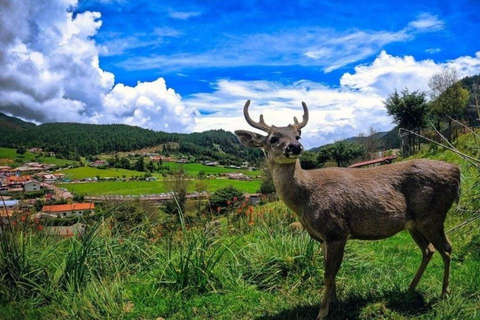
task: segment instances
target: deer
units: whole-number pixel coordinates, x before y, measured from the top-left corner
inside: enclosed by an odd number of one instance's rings
[[[294,116],[294,123],[284,127],[278,127],[266,124],[262,113],[258,122],[252,120],[248,111],[251,100],[247,100],[243,109],[244,117],[249,125],[266,133],[266,135],[244,130],[236,130],[235,134],[245,147],[263,149],[278,197],[296,214],[301,224],[311,237],[321,243],[324,259],[324,292],[316,320],[325,319],[329,312],[329,304],[336,299],[336,287],[335,278],[341,265],[347,240],[351,239],[370,240],[378,240],[391,237],[403,230],[407,230],[422,252],[422,261],[409,287],[409,292],[414,291],[436,249],[442,257],[444,266],[442,297],[449,293],[449,277],[452,246],[444,231],[444,223],[448,211],[459,198],[460,184],[460,170],[458,166],[440,161],[421,159],[400,162],[369,168],[342,168],[332,167],[308,170],[303,170],[299,160],[304,148],[300,142],[302,128],[306,126],[309,119],[308,106],[303,102],[303,118],[300,123]]]

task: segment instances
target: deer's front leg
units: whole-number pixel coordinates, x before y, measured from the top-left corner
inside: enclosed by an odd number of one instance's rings
[[[316,320],[322,320],[328,315],[329,305],[332,300],[334,300],[336,293],[335,277],[340,267],[343,257],[346,240],[339,240],[335,241],[328,241],[324,243],[324,251],[325,265],[324,282],[325,286],[324,295],[321,302],[321,307],[318,315]]]

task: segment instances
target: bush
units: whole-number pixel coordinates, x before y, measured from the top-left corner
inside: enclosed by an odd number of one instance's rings
[[[210,198],[210,208],[216,212],[219,210],[216,208],[221,208],[228,207],[229,205],[242,202],[244,200],[244,196],[243,192],[230,185],[224,188],[219,189],[212,194]]]
[[[130,234],[137,231],[141,231],[150,232],[158,220],[159,213],[156,207],[144,201],[140,201],[139,198],[131,201],[127,201],[122,203],[110,203],[105,206],[106,212],[111,212],[112,216],[112,227],[118,232],[122,234]]]

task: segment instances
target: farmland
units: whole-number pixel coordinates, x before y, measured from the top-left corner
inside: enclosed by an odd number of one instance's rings
[[[164,193],[169,191],[163,181],[127,181],[123,182],[111,181],[100,182],[82,183],[76,183],[60,184],[59,186],[77,194],[90,195],[131,195],[154,194]],[[209,192],[231,185],[247,193],[256,193],[260,186],[260,180],[248,181],[240,181],[224,179],[205,179],[207,180],[202,180],[206,185]],[[195,180],[191,180],[193,182],[189,184],[188,191],[191,192],[195,191]]]
[[[118,168],[113,168],[101,169],[87,166],[83,167],[69,169],[58,171],[65,174],[69,178],[73,180],[97,177],[106,178],[106,177],[115,178],[115,177],[122,178],[124,174],[128,178],[135,176],[142,176],[146,173],[143,172]],[[169,167],[173,170],[183,167],[187,175],[195,177],[202,171],[207,175],[237,172],[253,177],[259,176],[260,172],[256,170],[252,171],[244,169],[238,169],[226,168],[217,166],[213,167],[195,163],[190,163],[182,164],[166,162],[164,165]],[[162,176],[156,173],[152,173],[152,176],[159,178]]]

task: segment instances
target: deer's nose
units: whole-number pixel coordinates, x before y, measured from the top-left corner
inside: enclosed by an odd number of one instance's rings
[[[300,154],[303,150],[303,146],[299,143],[298,142],[296,143],[292,143],[287,146],[286,151],[288,153],[294,154],[296,155]]]

